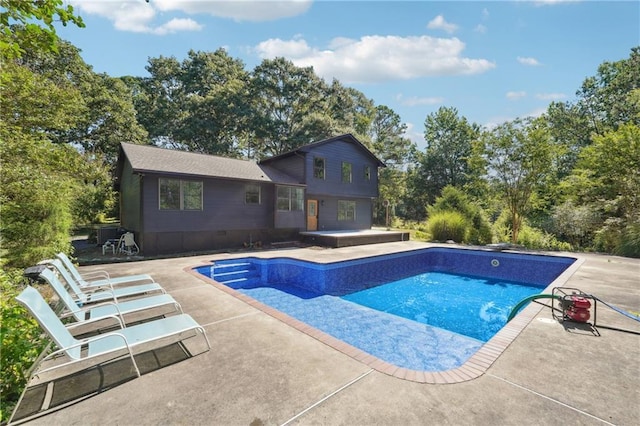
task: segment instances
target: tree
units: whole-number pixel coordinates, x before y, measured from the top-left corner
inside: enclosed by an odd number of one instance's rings
[[[303,125],[305,117],[309,116],[315,113],[322,113],[324,108],[323,94],[327,92],[325,83],[316,75],[311,67],[301,68],[296,66],[290,61],[283,58],[266,59],[254,69],[251,75],[250,96],[252,100],[252,128],[255,132],[256,146],[258,156],[278,155],[313,141],[312,135],[318,133]]]
[[[632,123],[628,123],[601,136],[594,137],[593,144],[583,150],[573,173],[565,182],[569,193],[573,195],[575,203],[588,206],[603,219],[601,233],[614,235],[603,248],[607,250],[616,252],[626,229],[632,230],[640,224],[640,167],[640,127]],[[634,252],[640,252],[640,248],[636,248]]]
[[[399,207],[404,196],[406,185],[404,181],[406,176],[404,169],[416,146],[405,136],[406,124],[402,122],[400,116],[387,106],[381,105],[375,108],[369,131],[371,139],[370,147],[372,152],[387,166],[379,170],[379,196],[375,206],[377,221],[383,224],[386,219],[386,209],[385,202],[389,203],[393,213]]]
[[[192,151],[231,156],[239,155],[239,138],[245,131],[250,114],[247,95],[248,75],[241,60],[231,58],[223,48],[212,53],[189,51],[188,58],[183,61],[181,74],[183,94],[179,99],[183,102],[182,111],[184,115],[173,136]]]
[[[249,111],[248,87],[248,75],[241,60],[231,58],[223,48],[213,52],[189,51],[186,59],[180,63],[175,57],[150,58],[146,69],[150,73],[149,77],[138,79],[129,76],[126,80],[133,95],[140,122],[145,128],[155,144],[174,147],[197,152],[230,156],[238,156],[246,147],[248,120],[251,115]]]
[[[551,171],[551,160],[553,156],[553,148],[546,123],[541,119],[517,119],[501,125],[492,130],[484,132],[478,147],[487,166],[487,179],[494,184],[505,202],[510,215],[512,231],[511,237],[514,244],[518,241],[518,234],[525,216],[531,208],[532,196],[540,189],[540,185]]]
[[[58,40],[55,29],[54,22],[58,21],[64,26],[71,22],[79,27],[85,27],[81,17],[75,15],[72,5],[65,5],[63,0],[40,0],[36,1],[14,0],[0,0],[0,5],[3,9],[0,13],[0,55],[6,59],[14,59],[19,57],[27,51],[56,51]],[[37,23],[42,22],[44,26]]]
[[[417,165],[411,170],[408,190],[414,205],[415,214],[419,217],[424,217],[426,205],[433,203],[445,186],[450,185],[461,188],[472,181],[474,174],[469,162],[472,154],[472,142],[479,136],[479,126],[475,124],[469,124],[466,118],[459,116],[457,109],[448,107],[441,107],[438,111],[427,116],[425,120],[425,130],[424,134],[427,145],[424,153],[417,154]]]

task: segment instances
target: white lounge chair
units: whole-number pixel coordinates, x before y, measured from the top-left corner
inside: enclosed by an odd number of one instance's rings
[[[73,317],[76,322],[67,325],[67,328],[73,328],[91,323],[113,318],[117,320],[122,329],[126,326],[125,315],[136,314],[136,321],[140,321],[155,317],[171,312],[183,313],[182,309],[179,303],[168,294],[163,294],[136,299],[117,303],[111,302],[107,302],[97,305],[91,305],[88,307],[82,307],[71,295],[53,271],[49,269],[46,269],[40,273],[40,277],[49,283],[56,293],[66,308],[66,312],[63,312],[62,317]],[[161,311],[160,312],[160,308],[165,308]]]
[[[141,374],[134,357],[134,350],[141,353],[144,349],[149,350],[184,340],[183,333],[190,332],[196,333],[201,332],[206,341],[208,351],[211,347],[203,327],[187,314],[182,314],[164,318],[84,339],[76,339],[71,334],[37,290],[32,287],[27,287],[15,299],[28,309],[59,349],[49,354],[43,358],[43,362],[51,358],[64,354],[68,357],[69,361],[34,372],[32,377],[55,369],[72,365],[82,361],[93,360],[94,365],[102,363],[102,359],[117,359],[127,354],[130,358],[139,378]]]
[[[148,274],[133,275],[118,277],[111,277],[107,271],[102,270],[90,272],[83,274],[82,275],[65,253],[61,252],[55,256],[61,261],[63,265],[73,277],[80,287],[102,286],[111,284],[112,285],[129,284],[135,282],[145,282],[143,281],[155,282],[153,278]]]
[[[48,260],[48,265],[51,265],[62,277],[67,283],[76,300],[83,304],[108,301],[118,302],[118,298],[122,298],[143,295],[151,293],[167,293],[158,283],[153,283],[129,286],[121,286],[115,287],[112,285],[91,288],[87,287],[81,288],[62,264],[59,259]]]

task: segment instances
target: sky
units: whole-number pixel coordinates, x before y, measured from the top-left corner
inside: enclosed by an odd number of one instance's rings
[[[149,58],[173,56],[182,62],[189,50],[212,52],[224,47],[232,58],[241,59],[249,72],[266,58],[285,57],[298,66],[313,66],[315,73],[329,82],[335,79],[362,92],[377,105],[386,105],[395,111],[407,126],[407,136],[423,148],[424,119],[442,107],[455,107],[460,117],[488,128],[519,117],[539,116],[552,101],[572,101],[585,78],[596,75],[599,64],[628,59],[632,48],[640,45],[640,1],[543,0],[539,1],[432,1],[240,0],[65,0],[83,19],[87,28],[58,27],[58,35],[78,47],[84,60],[97,72],[117,77],[127,75],[145,77]]]

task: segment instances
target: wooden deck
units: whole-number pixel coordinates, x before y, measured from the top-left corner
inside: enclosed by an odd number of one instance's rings
[[[344,231],[308,231],[300,233],[301,237],[303,243],[312,244],[335,248],[371,244],[402,241],[408,241],[410,238],[409,232],[399,231],[373,230],[348,230]]]

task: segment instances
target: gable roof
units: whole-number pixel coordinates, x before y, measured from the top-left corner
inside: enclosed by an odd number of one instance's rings
[[[263,182],[292,185],[303,185],[297,179],[267,165],[259,164],[253,161],[228,158],[219,156],[162,148],[148,145],[141,145],[126,143],[121,143],[121,151],[130,163],[135,173],[154,173],[170,175],[183,175],[203,177],[250,181]]]
[[[315,148],[321,145],[334,142],[339,140],[352,143],[358,147],[377,164],[378,167],[386,167],[386,165],[379,159],[363,144],[354,136],[351,134],[345,134],[337,136],[331,138],[307,144],[299,147],[291,151],[272,157],[260,161],[259,164],[265,164],[279,159],[288,157],[297,154],[310,152]]]

